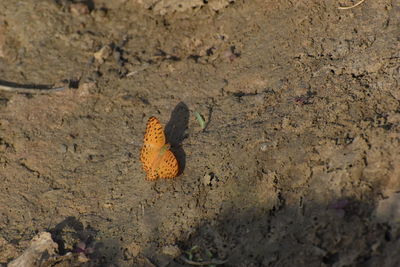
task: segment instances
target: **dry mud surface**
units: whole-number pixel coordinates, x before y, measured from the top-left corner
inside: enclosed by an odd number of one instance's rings
[[[22,254],[37,233],[48,230],[58,245],[58,259],[41,266],[186,266],[205,261],[233,266],[399,266],[400,170],[400,0],[365,1],[355,8],[343,10],[337,6],[350,6],[357,1],[260,1],[94,0],[81,3],[64,0],[23,1],[1,0],[0,8],[0,85],[12,87],[32,87],[28,90],[0,90],[0,263],[5,264]],[[166,128],[166,134],[180,165],[181,176],[170,180],[146,181],[138,158],[147,119],[155,115]],[[47,92],[41,89],[64,81],[69,85],[64,90]],[[203,131],[193,112],[201,113],[207,123]]]

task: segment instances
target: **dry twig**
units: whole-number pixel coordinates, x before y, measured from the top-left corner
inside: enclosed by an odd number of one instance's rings
[[[68,88],[68,83],[62,86],[56,87],[38,86],[26,85],[21,85],[8,82],[0,82],[0,91],[4,91],[18,93],[23,93],[38,94],[49,93],[57,91],[60,91],[65,89]]]
[[[366,0],[361,0],[355,4],[351,6],[345,7],[341,7],[341,6],[337,8],[343,10],[350,9],[356,7],[364,2]]]

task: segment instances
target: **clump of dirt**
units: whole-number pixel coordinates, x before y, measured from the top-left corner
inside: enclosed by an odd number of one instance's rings
[[[98,266],[103,264],[123,266],[186,266],[203,263],[231,266],[319,266],[374,265],[397,266],[400,260],[396,252],[400,248],[398,215],[400,182],[399,48],[400,4],[395,1],[367,1],[354,8],[343,10],[338,6],[352,6],[352,1],[196,1],[91,1],[1,1],[0,6],[0,85],[4,90],[0,91],[0,193],[0,262],[5,264],[23,253],[37,232],[50,231],[61,256],[57,266]],[[166,137],[179,163],[180,175],[174,179],[146,182],[139,159],[146,122],[150,116],[156,116],[164,126]],[[62,256],[84,254],[87,261],[70,262],[80,257],[70,257],[63,263]],[[45,91],[60,82],[67,86],[55,91]],[[193,112],[199,113],[206,122],[201,126]]]

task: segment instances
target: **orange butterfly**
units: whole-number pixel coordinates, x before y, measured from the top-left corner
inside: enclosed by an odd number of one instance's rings
[[[146,180],[154,180],[158,178],[173,178],[177,176],[179,168],[178,163],[174,155],[170,150],[170,145],[166,144],[166,140],[164,132],[162,127],[158,119],[154,117],[150,117],[147,123],[146,130],[144,137],[144,143],[142,149],[141,148],[140,161],[142,162],[144,171],[146,172]]]

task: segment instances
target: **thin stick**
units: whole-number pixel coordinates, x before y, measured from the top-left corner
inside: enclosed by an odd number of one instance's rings
[[[359,2],[351,6],[347,7],[339,7],[337,8],[343,10],[350,9],[356,7],[364,2],[366,0],[360,0]]]
[[[183,256],[181,256],[180,259],[182,259],[185,263],[196,266],[214,265],[219,265],[223,264],[227,262],[227,260],[218,260],[214,259],[209,261],[198,262],[190,260]]]
[[[39,93],[37,94],[49,93],[66,89],[68,86],[68,85],[60,87],[48,88],[33,88],[29,87],[13,86],[4,85],[0,84],[0,91],[5,91],[19,93],[33,93],[31,94]]]
[[[126,77],[129,77],[134,75],[138,73],[147,69],[150,65],[151,64],[143,64],[145,65],[140,68],[134,71],[130,72],[127,74],[126,73]]]

